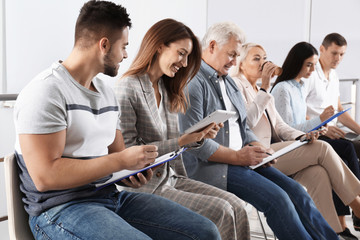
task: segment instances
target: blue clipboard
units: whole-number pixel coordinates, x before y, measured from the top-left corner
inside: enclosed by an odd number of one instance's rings
[[[351,107],[335,114],[320,124],[308,132],[310,132],[316,130],[323,126],[334,119],[341,115],[347,111],[351,109]]]
[[[96,191],[122,180],[138,173],[154,167],[172,160],[176,158],[184,152],[187,148],[183,147],[177,150],[163,155],[155,159],[154,163],[144,168],[136,170],[122,170],[118,172],[113,173],[113,176],[108,180],[104,183],[95,184],[96,188]]]

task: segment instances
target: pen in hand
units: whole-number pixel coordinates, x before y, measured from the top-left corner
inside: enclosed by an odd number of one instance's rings
[[[272,154],[268,152],[265,152],[267,155],[272,156]],[[248,145],[248,146],[252,146],[251,147],[255,145],[249,144]]]
[[[145,141],[140,137],[137,137],[136,140],[137,145],[147,145]]]

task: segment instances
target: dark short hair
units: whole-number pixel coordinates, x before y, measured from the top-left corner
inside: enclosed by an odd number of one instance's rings
[[[322,44],[325,48],[326,49],[333,43],[339,46],[347,46],[347,42],[345,38],[341,35],[338,33],[329,33],[324,39],[322,43]]]
[[[106,1],[101,1],[91,0],[84,4],[80,11],[76,24],[75,29],[75,45],[81,45],[81,47],[86,47],[95,42],[99,40],[103,37],[107,37],[110,40],[114,40],[114,32],[117,30],[121,30],[126,27],[131,27],[131,21],[127,12],[125,8],[112,2]]]

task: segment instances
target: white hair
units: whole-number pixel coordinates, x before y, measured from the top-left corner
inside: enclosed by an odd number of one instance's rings
[[[236,62],[236,66],[233,66],[230,71],[229,75],[232,77],[233,77],[237,76],[240,72],[240,64],[245,61],[246,57],[247,57],[249,52],[252,48],[257,47],[261,49],[265,52],[266,52],[264,48],[260,45],[255,43],[245,43],[247,44],[243,44],[240,51],[240,55],[237,58]]]
[[[204,50],[209,46],[210,42],[214,40],[220,46],[222,46],[228,42],[231,37],[235,37],[236,40],[241,42],[242,44],[245,43],[245,38],[246,40],[245,34],[235,23],[229,22],[222,22],[214,24],[207,30],[207,31],[205,35],[202,40],[202,50]]]

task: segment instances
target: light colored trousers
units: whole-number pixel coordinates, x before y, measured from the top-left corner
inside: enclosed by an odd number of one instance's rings
[[[274,167],[278,169],[285,174],[292,177],[306,188],[309,194],[312,198],[320,212],[335,232],[343,232],[336,212],[332,197],[332,189],[346,205],[350,204],[360,192],[360,182],[348,168],[329,144],[323,141],[314,141],[313,143],[307,144],[280,157]],[[272,144],[271,148],[276,151],[292,143],[294,141],[287,141]]]
[[[243,200],[231,193],[210,185],[184,177],[174,177],[175,182],[175,186],[165,185],[154,192],[156,194],[176,202],[189,209],[198,213],[214,222],[217,226],[221,235],[222,240],[250,240],[250,232],[248,219]]]

